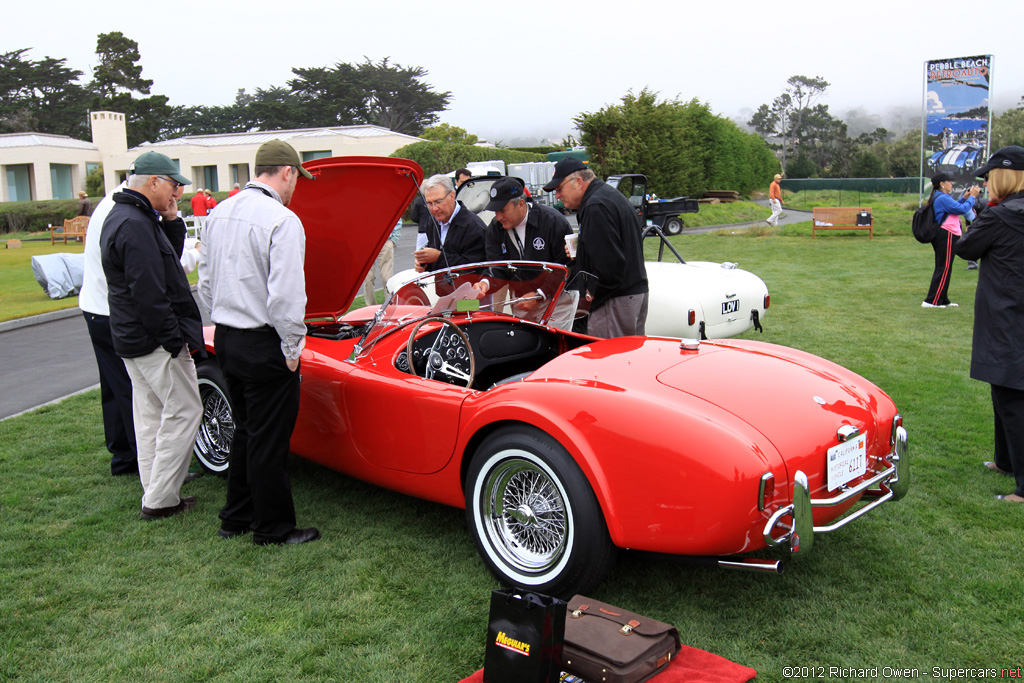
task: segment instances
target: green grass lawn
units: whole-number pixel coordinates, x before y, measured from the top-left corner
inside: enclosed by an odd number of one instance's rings
[[[0,423],[0,519],[0,681],[324,681],[454,683],[482,666],[490,589],[497,587],[474,550],[462,512],[365,485],[302,460],[294,460],[292,479],[299,523],[321,528],[323,540],[299,547],[255,548],[247,538],[224,540],[216,536],[224,481],[208,476],[186,486],[200,504],[188,515],[152,523],[138,520],[139,482],[109,477],[97,391]],[[992,417],[988,386],[968,378],[976,273],[955,262],[950,293],[957,309],[921,309],[933,262],[931,250],[906,235],[825,235],[813,240],[797,226],[770,230],[673,237],[686,259],[735,262],[765,279],[773,298],[761,333],[744,335],[811,351],[851,368],[887,390],[902,411],[910,437],[912,485],[907,497],[828,535],[817,536],[811,556],[790,563],[782,576],[730,572],[624,555],[592,597],[677,625],[685,642],[755,668],[760,682],[783,681],[783,667],[918,668],[918,680],[931,680],[932,667],[1014,668],[1022,665],[1024,584],[1019,563],[1024,540],[1024,508],[992,498],[1012,490],[1011,480],[986,470],[980,462],[991,457]],[[877,680],[834,675],[831,680]]]
[[[44,241],[23,241],[28,236],[23,236],[22,247],[15,249],[0,248],[0,322],[62,309],[78,306],[78,295],[55,300],[50,299],[34,277],[31,266],[31,257],[40,255],[58,253],[84,253],[84,242],[55,243],[51,246],[48,233]],[[42,237],[40,233],[32,237]]]
[[[84,253],[84,242],[74,242],[50,244],[48,232],[44,241],[37,241],[44,233],[22,233],[4,236],[4,246],[9,239],[22,239],[22,248],[8,249],[0,245],[0,322],[6,321],[78,306],[78,295],[58,299],[50,299],[34,277],[31,266],[31,258],[38,255],[58,253]],[[188,275],[189,283],[196,284],[199,275],[194,271]]]

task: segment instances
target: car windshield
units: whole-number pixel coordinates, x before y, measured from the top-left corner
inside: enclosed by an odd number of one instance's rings
[[[471,315],[475,312],[485,312],[508,316],[570,330],[574,320],[586,313],[588,299],[578,294],[586,288],[593,292],[594,278],[582,273],[567,287],[568,269],[560,264],[523,261],[504,261],[466,265],[422,274],[399,287],[385,302],[365,329],[356,349],[356,356],[367,351],[383,336],[428,317],[448,317],[458,314]]]

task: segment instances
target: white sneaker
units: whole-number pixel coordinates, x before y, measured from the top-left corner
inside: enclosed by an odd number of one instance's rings
[[[956,303],[952,303],[952,302],[946,305],[948,307],[958,307],[958,304]]]
[[[925,308],[944,308],[947,306],[943,305],[937,305],[931,304],[927,302],[922,302],[922,307]]]

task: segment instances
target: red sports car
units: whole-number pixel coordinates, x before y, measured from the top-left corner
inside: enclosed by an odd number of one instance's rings
[[[292,206],[305,225],[308,339],[301,363],[301,409],[291,445],[294,453],[342,473],[413,496],[463,508],[483,561],[501,581],[559,596],[588,591],[606,575],[619,548],[682,556],[733,568],[778,571],[779,561],[741,556],[773,546],[787,556],[809,552],[816,534],[833,530],[886,501],[900,499],[908,489],[907,436],[893,401],[871,382],[824,359],[789,348],[753,341],[705,341],[642,337],[601,340],[571,331],[582,291],[563,266],[531,262],[477,264],[428,274],[396,291],[384,305],[346,313],[378,251],[417,190],[423,172],[415,163],[401,159],[344,157],[307,162],[315,180],[300,179]],[[195,453],[209,470],[225,470],[232,429],[230,407],[216,361],[198,366],[205,413]],[[488,280],[486,297],[475,285]]]

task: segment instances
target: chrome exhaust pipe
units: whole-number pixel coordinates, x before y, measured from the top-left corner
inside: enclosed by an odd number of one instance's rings
[[[718,560],[718,568],[765,573],[783,574],[784,566],[780,560],[759,559],[755,558],[750,558],[736,561],[724,560]]]

